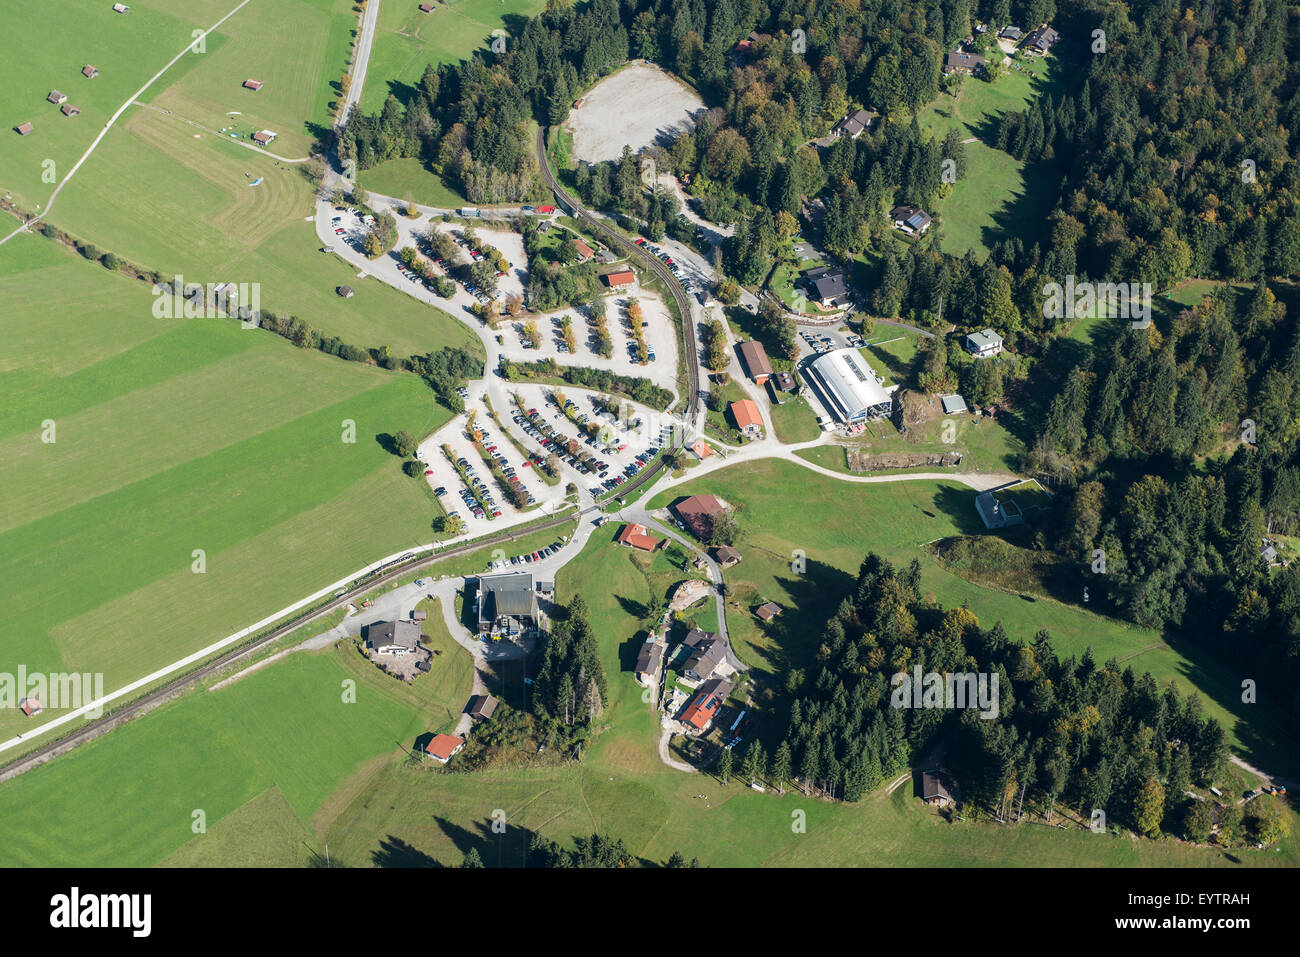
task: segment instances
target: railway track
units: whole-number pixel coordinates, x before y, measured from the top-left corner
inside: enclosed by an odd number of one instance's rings
[[[512,541],[519,535],[561,527],[581,514],[572,512],[543,523],[481,539],[421,558],[399,559],[390,566],[357,580],[351,587],[325,604],[249,642],[231,649],[210,662],[171,681],[138,699],[36,749],[0,766],[0,781],[4,781],[105,733],[155,704],[162,702],[245,656],[349,603],[361,595],[411,572],[488,547]]]
[[[677,307],[682,323],[683,355],[687,365],[688,395],[686,416],[693,420],[699,409],[699,368],[697,344],[689,297],[678,281],[660,260],[595,217],[559,183],[550,165],[545,143],[546,127],[539,127],[535,143],[539,168],[548,186],[555,195],[559,205],[592,230],[602,236],[611,247],[624,253],[659,278],[670,292]],[[615,495],[620,498],[640,489],[657,478],[665,468],[668,460],[685,446],[686,429],[683,430],[681,443],[674,446],[670,455],[656,458],[655,463],[629,482],[619,486]]]

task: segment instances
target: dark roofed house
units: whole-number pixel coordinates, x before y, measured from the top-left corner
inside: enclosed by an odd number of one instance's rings
[[[924,233],[931,224],[932,220],[929,214],[917,207],[908,205],[895,206],[891,211],[890,217],[894,227],[910,235],[919,235]]]
[[[60,105],[67,102],[68,98],[67,95],[57,90],[52,90],[47,96],[48,101],[56,105]]]
[[[864,109],[858,109],[838,121],[831,129],[831,134],[836,137],[848,136],[856,139],[861,133],[870,129],[878,116],[875,112]]]
[[[803,278],[808,285],[814,300],[825,308],[832,308],[847,301],[848,297],[847,277],[842,271],[832,270],[828,267],[818,267],[805,273]]]
[[[767,602],[757,607],[756,612],[757,616],[765,622],[770,622],[782,613],[783,609],[774,602]]]
[[[34,125],[30,122],[24,122],[14,127],[14,130],[21,136],[25,136],[31,134],[34,130]]]
[[[411,612],[411,620],[417,622],[423,622],[427,620],[427,611],[423,609],[418,609]]]
[[[1023,31],[1019,28],[1014,26],[1005,26],[998,34],[999,38],[1015,41],[1020,40],[1023,35]]]
[[[680,717],[683,722],[701,731],[706,730],[733,687],[730,683],[722,679],[715,679],[704,684],[687,706]]]
[[[78,107],[69,103],[61,106],[61,111],[65,116],[74,117],[78,115],[82,112]]]
[[[683,668],[682,674],[689,679],[704,681],[711,677],[725,658],[725,644],[715,635],[693,627],[684,640],[684,644],[692,651]]]
[[[90,78],[94,78],[98,76],[99,72],[97,68],[87,63],[82,70],[83,76]]]
[[[445,764],[457,753],[463,748],[465,741],[462,737],[446,734],[438,734],[432,738],[426,746],[426,753],[440,763]]]
[[[712,530],[714,521],[724,510],[722,505],[715,496],[708,494],[702,494],[689,497],[673,505],[672,509],[685,526],[701,539],[707,538]]]
[[[254,91],[257,91],[261,89],[263,85],[263,81],[251,78],[245,80],[243,84],[244,88]]]
[[[666,646],[655,634],[651,633],[639,651],[634,673],[638,682],[644,685],[652,685],[657,683],[662,665],[663,656]]]
[[[951,790],[953,784],[950,778],[943,772],[937,769],[931,769],[923,772],[921,776],[921,799],[928,804],[943,807],[955,802]]]
[[[1021,47],[1022,52],[1031,55],[1039,56],[1046,55],[1059,40],[1059,33],[1045,24],[1028,33]]]
[[[479,633],[495,638],[522,633],[526,628],[530,629],[537,624],[537,604],[533,578],[530,573],[513,573],[500,575],[480,577],[478,581],[478,619]]]
[[[985,67],[986,61],[983,55],[958,50],[947,54],[943,70],[944,74],[957,74],[968,75],[980,73]]]
[[[737,549],[728,545],[723,545],[710,550],[711,557],[723,568],[729,568],[737,564],[741,561],[741,556]]]
[[[465,713],[476,719],[489,719],[495,711],[499,704],[499,700],[490,694],[473,695],[466,704]]]
[[[372,624],[367,628],[366,642],[368,647],[377,652],[401,655],[418,648],[422,636],[420,626],[412,621],[380,621]]]
[[[351,298],[354,294],[354,290],[349,285],[344,285],[337,287],[336,292],[339,296],[346,299]]]
[[[783,371],[775,374],[775,385],[779,390],[787,392],[794,392],[797,387],[797,383],[793,374],[787,371]]]
[[[754,382],[759,385],[765,384],[773,373],[772,366],[763,346],[760,342],[753,340],[747,340],[737,345],[737,352],[747,373]]]

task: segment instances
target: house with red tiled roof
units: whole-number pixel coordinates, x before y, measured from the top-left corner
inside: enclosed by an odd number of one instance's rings
[[[28,697],[21,703],[20,708],[26,716],[30,717],[41,712],[43,708],[38,699],[33,697]]]
[[[723,679],[712,679],[704,684],[690,701],[681,716],[680,721],[700,731],[707,730],[732,688],[731,684]]]
[[[97,68],[92,65],[88,64],[83,67],[82,72],[85,77],[90,78],[94,78],[98,76],[99,72]]]
[[[701,439],[693,443],[690,447],[692,452],[701,460],[708,458],[716,453],[708,443]]]
[[[439,734],[430,740],[425,749],[428,755],[440,763],[445,764],[464,747],[465,740],[459,736],[446,734]]]
[[[624,525],[616,539],[617,543],[645,551],[652,551],[661,544],[662,540],[656,537],[649,535],[646,528],[640,524],[630,523]]]
[[[729,411],[738,429],[750,438],[756,438],[761,437],[763,429],[763,421],[756,404],[751,398],[730,403]]]
[[[263,81],[251,78],[244,80],[243,87],[253,91],[257,91],[261,89],[263,85]]]
[[[724,511],[722,504],[715,496],[708,494],[700,494],[686,498],[670,507],[686,527],[701,539],[707,538],[712,530],[714,520]]]
[[[586,261],[594,257],[595,253],[593,249],[583,240],[576,237],[573,241],[582,261]]]
[[[631,285],[635,282],[635,273],[630,269],[625,269],[605,274],[602,278],[607,285],[611,288],[616,288]]]

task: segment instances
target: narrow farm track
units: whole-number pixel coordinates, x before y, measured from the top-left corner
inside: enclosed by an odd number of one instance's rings
[[[235,647],[206,664],[171,681],[151,692],[63,737],[54,740],[0,767],[0,782],[5,781],[95,738],[172,697],[233,662],[330,613],[362,595],[412,572],[433,566],[447,559],[459,557],[485,548],[515,540],[521,534],[528,534],[563,526],[579,516],[574,513],[567,513],[549,521],[483,538],[422,558],[398,560],[378,574],[362,579],[324,605],[296,618],[249,642]]]

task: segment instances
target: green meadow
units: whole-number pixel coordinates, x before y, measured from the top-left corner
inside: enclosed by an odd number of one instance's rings
[[[0,517],[0,597],[24,611],[5,645],[11,659],[35,671],[101,671],[110,690],[234,632],[369,562],[431,538],[430,523],[440,511],[421,483],[406,477],[376,437],[405,429],[423,436],[449,418],[420,379],[300,349],[269,333],[214,319],[155,319],[148,285],[86,262],[39,236],[22,236],[0,249],[0,296],[5,301],[4,330],[14,347],[4,359],[4,401],[0,403]],[[0,714],[0,734],[20,729],[24,718]],[[344,421],[355,422],[356,442],[343,442]],[[191,570],[196,548],[204,552],[204,573]],[[41,441],[51,422],[54,442]]]

